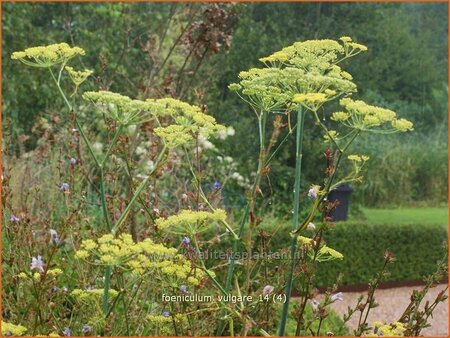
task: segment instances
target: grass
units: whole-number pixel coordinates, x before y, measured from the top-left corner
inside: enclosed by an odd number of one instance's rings
[[[361,209],[363,217],[368,224],[397,224],[401,225],[408,224],[412,225],[415,224],[421,225],[426,224],[434,225],[439,224],[447,226],[448,224],[448,208],[444,207],[428,207],[424,208],[411,208],[389,209],[371,209],[363,208]]]

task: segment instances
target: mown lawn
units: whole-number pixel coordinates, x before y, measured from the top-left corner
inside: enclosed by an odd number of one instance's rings
[[[389,209],[371,209],[363,208],[362,212],[366,222],[370,224],[441,224],[447,227],[448,221],[448,208],[444,207],[434,208],[411,208]]]

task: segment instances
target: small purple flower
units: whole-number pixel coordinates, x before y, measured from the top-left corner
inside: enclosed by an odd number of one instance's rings
[[[52,286],[51,291],[52,293],[56,293],[58,290],[59,289],[55,286]]]
[[[190,244],[190,240],[189,237],[185,236],[184,238],[183,236],[182,243],[182,244],[186,245]]]
[[[162,316],[167,317],[171,316],[170,315],[168,311],[163,311],[162,314]]]
[[[61,187],[60,185],[60,191],[64,193],[68,192],[69,190],[69,184],[65,183],[62,183]]]
[[[86,335],[87,334],[91,332],[92,330],[92,326],[86,325],[85,324],[82,328],[82,333]]]
[[[319,193],[320,186],[316,185],[314,185],[309,189],[308,196],[311,199],[316,199],[317,197],[318,191]]]
[[[74,158],[70,158],[69,162],[72,166],[76,164],[77,162],[78,161]]]
[[[63,332],[64,336],[70,337],[71,336],[71,332],[70,328],[66,327]]]
[[[10,222],[15,223],[20,221],[20,219],[14,215],[12,213],[10,217]]]
[[[40,271],[39,272],[43,273],[44,271],[43,264],[44,266],[43,260],[42,262],[42,258],[39,254],[36,259],[36,257],[32,257],[32,261],[30,267],[31,271],[32,270],[36,269]]]
[[[214,185],[213,183],[213,187],[215,190],[219,190],[221,187],[221,185],[219,181],[215,180]]]
[[[181,293],[182,292],[183,294],[187,294],[188,293],[187,288],[187,286],[185,285],[181,285],[179,289]]]
[[[86,289],[89,290],[93,290],[94,288],[92,285],[88,285]]]
[[[60,239],[56,230],[52,229],[50,229],[51,240],[57,245],[59,245],[61,241],[60,240]]]
[[[341,301],[345,298],[343,298],[343,294],[342,292],[338,292],[338,293],[331,295],[331,301],[333,301],[333,302],[338,300]]]

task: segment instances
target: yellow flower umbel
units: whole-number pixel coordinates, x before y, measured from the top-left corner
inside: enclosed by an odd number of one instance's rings
[[[348,155],[347,159],[355,163],[363,163],[370,159],[369,158],[369,157],[364,155],[358,156],[360,155]]]
[[[310,238],[302,236],[298,236],[297,239],[298,244],[301,246],[315,246],[317,242]]]
[[[172,98],[162,98],[164,99],[150,100],[145,101],[160,108],[159,112],[160,116],[166,116],[171,118],[174,123],[167,126],[155,128],[155,134],[164,140],[168,146],[172,148],[183,145],[193,140],[197,134],[201,134],[206,139],[213,134],[217,132],[225,129],[225,127],[217,123],[215,118],[202,112],[201,108]]]
[[[352,76],[336,65],[341,60],[354,55],[364,50],[363,46],[346,41],[341,43],[331,40],[309,40],[302,42],[298,42],[259,60],[267,67],[262,69],[254,68],[239,74],[240,82],[229,86],[230,90],[236,91],[242,98],[257,110],[268,111],[274,111],[291,108],[291,103],[300,104],[307,108],[316,110],[324,103],[344,94],[348,94],[356,91],[356,86],[352,81]]]
[[[317,111],[327,100],[327,95],[324,93],[308,93],[304,94],[295,94],[292,100],[294,103],[298,103],[305,107],[306,108],[312,111]]]
[[[392,125],[395,130],[402,132],[410,131],[414,130],[413,125],[413,123],[405,119],[395,119],[392,121]]]
[[[343,42],[346,56],[347,55],[351,55],[352,56],[364,51],[368,50],[367,46],[357,43],[353,42],[351,37],[344,36],[339,39],[339,40]]]
[[[374,327],[374,333],[369,334],[366,336],[371,337],[387,336],[388,337],[403,336],[406,329],[403,323],[399,322],[397,322],[389,324],[384,323],[384,324],[378,321],[377,321],[373,323]]]
[[[169,316],[159,315],[151,315],[147,316],[147,321],[151,324],[157,326],[168,324],[173,324],[174,320],[176,324],[186,324],[187,322],[187,316],[184,314],[178,313],[173,316],[167,315]]]
[[[97,92],[89,91],[82,95],[83,99],[88,100],[109,117],[115,120],[120,124],[126,126],[131,125],[135,125],[149,121],[155,118],[158,112],[158,107],[140,100],[135,100],[123,95],[117,93],[106,91],[99,91]]]
[[[412,131],[413,129],[413,124],[409,121],[405,119],[397,119],[394,111],[388,109],[370,105],[360,100],[353,100],[349,98],[344,98],[340,100],[340,105],[344,107],[346,111],[340,111],[333,113],[331,119],[340,123],[350,128],[355,129],[380,133],[388,133]]]
[[[240,84],[232,84],[229,86],[230,90],[236,91],[241,97],[245,101],[258,110],[267,111],[273,111],[281,109],[287,105],[290,99],[290,93],[284,92],[281,88],[280,84],[283,78],[283,73],[284,71],[278,68],[265,68],[261,69],[254,68],[239,73]]]
[[[85,55],[85,51],[79,47],[71,47],[66,43],[59,43],[57,44],[53,44],[46,46],[41,46],[28,48],[23,51],[16,52],[12,53],[11,59],[15,60],[19,60],[25,64],[30,66],[37,67],[47,68],[57,64],[65,64],[69,60],[74,57],[78,55]]]
[[[85,290],[79,289],[75,289],[69,294],[73,297],[82,303],[86,304],[93,303],[99,303],[103,297],[104,289],[89,289]],[[109,295],[109,299],[114,300],[114,298],[118,296],[118,291],[117,291],[113,289],[108,289]]]
[[[155,223],[158,228],[165,229],[173,233],[184,235],[185,234],[189,234],[194,235],[199,232],[207,230],[208,226],[215,222],[224,222],[227,216],[225,210],[217,209],[212,212],[202,211],[183,210],[177,215],[171,216],[165,219],[163,218],[156,219]]]
[[[69,66],[65,66],[65,70],[68,72],[69,76],[74,84],[75,84],[75,88],[73,93],[72,95],[76,94],[77,91],[79,86],[94,72],[91,70],[76,71],[75,69]]]
[[[344,255],[334,249],[331,248],[326,245],[323,245],[320,249],[316,258],[318,262],[327,261],[338,259],[343,259]]]
[[[203,113],[199,107],[174,99],[168,98],[153,100],[155,99],[148,99],[144,101],[133,99],[120,94],[107,91],[102,91],[94,92],[90,91],[83,94],[83,98],[93,103],[94,105],[113,119],[123,125],[134,125],[150,121],[164,116],[175,123],[159,127],[154,129],[155,134],[161,138],[170,147],[174,147],[183,145],[194,139],[196,132],[207,138],[212,134],[225,128],[217,123],[213,117]]]
[[[338,56],[344,53],[344,47],[338,42],[333,40],[326,39],[322,40],[309,40],[302,42],[297,42],[290,46],[284,48],[280,51],[273,54],[265,58],[261,58],[260,61],[266,63],[268,62],[275,65],[284,64],[282,65],[293,66],[308,71],[316,71],[322,73],[338,60]]]
[[[343,259],[344,256],[339,252],[331,248],[326,245],[322,245],[318,251],[315,258],[318,262],[329,261],[339,259]],[[306,249],[309,257],[313,260],[314,254],[313,250],[317,244],[317,242],[310,238],[302,236],[297,236],[297,242],[302,249]]]
[[[328,132],[323,135],[324,139],[324,142],[327,143],[331,142],[332,139],[336,141],[337,139],[338,141],[339,133],[335,130],[329,130]]]
[[[27,328],[23,326],[19,325],[15,325],[7,322],[2,321],[1,326],[1,332],[3,336],[20,336],[24,335],[27,330]]]
[[[47,276],[52,277],[56,277],[63,274],[63,271],[61,269],[57,268],[52,268],[54,269],[49,269],[47,272]]]
[[[155,128],[155,134],[162,139],[163,139],[166,144],[171,148],[173,148],[184,145],[193,140],[193,137],[190,130],[187,126],[179,125],[170,125],[166,127],[161,127]]]
[[[65,69],[68,73],[70,77],[73,82],[77,87],[87,79],[93,72],[92,70],[77,71],[73,68],[69,66],[66,66]]]
[[[100,264],[118,267],[135,275],[140,276],[151,273],[153,278],[167,281],[175,283],[186,283],[194,285],[198,285],[205,274],[201,270],[194,267],[184,256],[179,254],[177,249],[168,247],[162,244],[155,243],[150,239],[146,239],[140,242],[135,243],[129,234],[121,234],[116,238],[111,234],[106,234],[96,241],[92,240],[86,240],[82,242],[80,249],[76,252],[75,256],[92,264],[96,265]]]

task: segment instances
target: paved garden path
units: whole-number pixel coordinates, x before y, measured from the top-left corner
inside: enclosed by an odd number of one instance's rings
[[[381,305],[371,310],[368,321],[370,325],[373,321],[390,322],[397,320],[401,315],[404,310],[409,303],[411,293],[415,289],[421,289],[420,285],[415,287],[402,287],[377,290],[375,295],[376,301]],[[430,321],[431,327],[425,329],[420,333],[425,336],[448,336],[448,299],[444,303],[440,303],[436,308],[433,317]],[[343,301],[337,301],[330,306],[342,317],[347,311],[348,306],[354,307],[361,292],[345,292]],[[425,298],[423,305],[427,299],[431,304],[439,292],[446,287],[442,284],[436,287],[431,289]],[[351,330],[357,326],[358,319],[356,313],[347,324]]]

